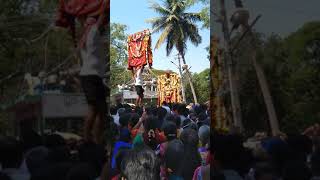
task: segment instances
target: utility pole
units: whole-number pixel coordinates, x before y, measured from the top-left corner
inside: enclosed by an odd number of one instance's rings
[[[172,63],[177,66],[178,70],[179,70],[180,78],[181,87],[183,103],[186,103],[185,90],[184,85],[182,81],[183,76],[182,75],[182,70],[181,63],[180,59],[181,61],[179,54],[178,54],[176,59],[178,60],[178,65],[176,65],[173,61]]]
[[[243,131],[242,117],[241,113],[241,109],[238,90],[237,85],[235,78],[236,74],[234,67],[234,65],[231,52],[230,51],[230,36],[228,24],[228,20],[225,5],[225,0],[220,0],[220,15],[221,17],[222,29],[224,37],[224,50],[225,48],[224,57],[225,61],[226,61],[228,72],[229,85],[231,97],[232,111],[234,125],[238,128],[240,128],[240,131]]]

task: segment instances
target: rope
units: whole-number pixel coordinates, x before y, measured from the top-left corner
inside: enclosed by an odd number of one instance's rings
[[[57,66],[47,73],[44,75],[46,76],[54,72],[60,68],[62,66],[68,62],[74,55],[74,54],[78,52],[80,48],[78,47],[75,49],[74,49],[72,53],[61,63],[57,65]]]
[[[29,41],[33,43],[41,39],[51,31],[54,26],[52,25],[54,24],[50,24],[47,29],[36,38],[35,38]]]

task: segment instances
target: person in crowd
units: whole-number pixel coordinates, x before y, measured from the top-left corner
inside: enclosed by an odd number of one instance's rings
[[[148,147],[141,147],[136,149],[132,149],[124,159],[121,164],[121,168],[122,176],[124,180],[160,180],[160,162],[155,153],[155,152]]]
[[[184,180],[192,180],[192,179],[195,169],[201,165],[201,157],[198,151],[199,138],[198,135],[197,131],[196,131],[192,129],[186,129],[184,130],[183,130],[180,136],[180,138],[184,145],[185,149],[183,159],[182,176]]]
[[[182,172],[183,166],[183,160],[185,152],[184,153],[185,150],[184,145],[181,140],[175,139],[169,142],[168,142],[164,155],[164,162],[166,173],[165,178],[166,176],[168,180],[183,180],[183,170]],[[163,173],[162,176],[164,176]]]
[[[112,155],[111,168],[114,169],[116,168],[116,157],[118,153],[119,150],[124,149],[130,149],[132,148],[131,139],[130,131],[127,129],[121,129],[120,132],[120,136],[118,141],[116,141],[114,147]]]

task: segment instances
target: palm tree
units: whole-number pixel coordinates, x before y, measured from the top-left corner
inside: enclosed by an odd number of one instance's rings
[[[155,48],[158,49],[166,40],[166,52],[168,57],[170,55],[174,47],[175,47],[183,61],[183,64],[186,64],[185,55],[187,48],[187,41],[189,41],[196,46],[200,44],[202,39],[199,34],[197,25],[195,23],[202,20],[201,19],[200,13],[190,13],[186,12],[189,7],[193,4],[191,1],[181,0],[165,0],[162,7],[159,3],[153,3],[151,6],[152,9],[160,15],[159,17],[152,18],[146,21],[152,24],[153,32],[157,32],[162,31],[162,32],[158,40],[157,40]],[[197,99],[189,70],[186,67],[186,72],[188,80],[189,81],[195,104],[197,103]]]

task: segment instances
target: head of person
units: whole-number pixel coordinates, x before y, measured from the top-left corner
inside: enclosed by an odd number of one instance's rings
[[[172,110],[174,113],[178,113],[178,109],[179,105],[178,103],[174,103],[173,105],[172,103]]]
[[[193,176],[193,173],[196,169],[198,167],[201,165],[201,157],[198,151],[198,148],[199,138],[197,133],[198,132],[192,129],[184,129],[181,134],[180,137],[180,138],[183,143],[185,148],[184,156],[183,160],[184,159],[182,170],[182,175],[184,179],[188,179]]]
[[[119,108],[117,111],[119,116],[123,115],[124,113],[125,115],[125,108],[121,107],[123,108]]]
[[[113,106],[110,107],[110,111],[111,115],[116,115],[117,113],[117,107],[113,105]]]
[[[170,141],[167,146],[164,156],[166,170],[171,174],[179,175],[183,175],[180,173],[182,173],[181,171],[184,155],[184,145],[181,140],[176,139],[171,141]]]
[[[150,147],[152,149],[156,149],[156,148],[158,144],[159,143],[157,137],[158,139],[157,129],[159,129],[157,121],[158,121],[157,117],[153,116],[148,116],[146,120],[144,122],[144,126],[145,130],[143,135],[144,139],[144,143]]]
[[[132,113],[129,121],[129,126],[132,128],[137,124],[140,118],[140,115],[137,113]]]
[[[162,104],[162,106],[168,106],[168,103],[165,101],[163,101]]]
[[[130,150],[127,155],[123,160],[121,164],[121,168],[122,176],[123,176],[125,180],[148,179],[156,180],[160,180],[160,162],[156,155],[154,151],[153,151],[147,147],[142,147],[144,148],[134,149]]]
[[[178,107],[177,111],[179,115],[187,116],[188,114],[188,109],[187,109],[185,104],[180,104]]]
[[[210,127],[206,125],[204,125],[200,127],[198,133],[199,138],[202,145],[204,146],[209,143],[210,139]]]
[[[158,107],[157,110],[157,116],[159,120],[164,120],[164,118],[165,118],[167,114],[167,110],[166,109],[162,107]]]
[[[143,112],[143,109],[141,107],[137,106],[134,108],[134,113],[136,113],[140,116],[142,116]]]
[[[163,130],[166,137],[167,141],[169,141],[173,140],[177,138],[177,127],[175,123],[171,122],[167,122],[164,126]]]
[[[124,128],[128,127],[129,122],[131,117],[131,114],[127,113],[123,114],[122,114],[119,119],[119,122],[122,128]]]
[[[181,124],[181,120],[179,116],[177,115],[169,115],[166,117],[166,121],[168,122],[172,122],[176,124],[177,128],[180,128]]]

